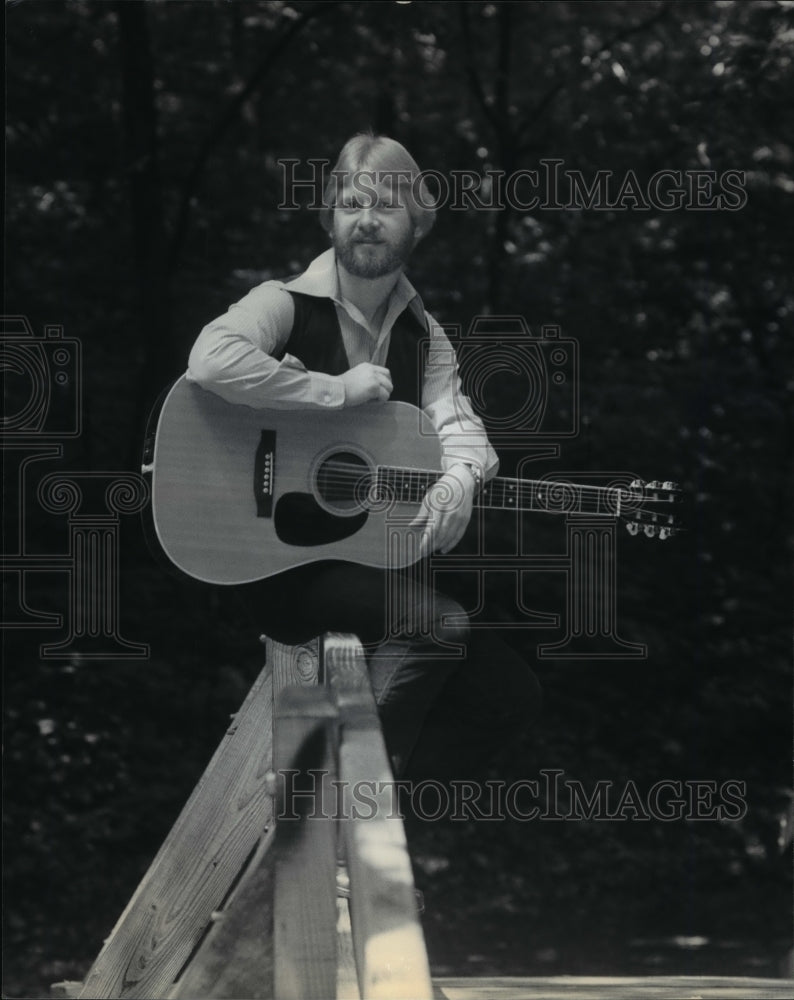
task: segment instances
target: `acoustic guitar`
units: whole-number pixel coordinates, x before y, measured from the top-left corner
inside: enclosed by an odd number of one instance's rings
[[[380,567],[401,568],[419,559],[419,533],[410,525],[428,491],[441,476],[441,447],[437,433],[422,410],[403,402],[374,403],[335,411],[258,409],[231,404],[181,377],[170,390],[160,411],[151,465],[153,522],[160,545],[173,564],[195,579],[217,584],[239,584],[259,580],[314,560],[339,559]],[[678,528],[672,508],[679,491],[673,482],[626,482],[595,486],[545,479],[533,480],[497,477],[489,480],[474,501],[479,507],[561,514],[585,514],[622,520],[631,533],[669,539]],[[439,489],[431,494],[433,503],[455,502]]]

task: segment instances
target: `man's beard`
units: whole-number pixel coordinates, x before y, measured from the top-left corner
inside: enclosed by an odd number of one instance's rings
[[[384,242],[368,244],[360,238],[338,239],[335,233],[332,234],[332,241],[339,262],[352,276],[368,279],[374,279],[386,276],[403,267],[409,257],[414,245],[413,234],[409,232],[395,247]]]

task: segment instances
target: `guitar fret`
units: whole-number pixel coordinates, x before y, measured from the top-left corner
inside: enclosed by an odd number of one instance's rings
[[[544,480],[524,480],[502,477],[496,477],[485,483],[474,504],[484,508],[560,514],[589,514],[620,518],[622,514],[613,488]],[[380,488],[389,489],[400,502],[421,504],[427,492],[442,474],[436,471],[382,466],[378,466],[374,478]],[[649,499],[664,499],[657,490]],[[625,501],[627,497],[624,491],[620,498]]]
[[[437,474],[420,470],[416,470],[387,467],[379,467],[376,471],[376,479],[378,486],[388,488],[400,502],[420,503],[428,489],[437,478]]]
[[[184,573],[208,584],[235,585],[271,577],[335,551],[341,559],[386,567],[393,564],[393,531],[402,531],[426,493],[442,474],[432,467],[443,450],[437,436],[416,408],[390,403],[367,412],[368,426],[363,435],[349,411],[323,413],[315,422],[309,413],[232,406],[181,378],[171,389],[161,408],[151,461],[153,518],[164,552]],[[586,483],[555,483],[552,465],[548,479],[490,478],[475,499],[476,505],[506,511],[528,510],[581,522],[583,517],[624,522],[632,534],[669,539],[679,530],[674,504],[680,501],[680,488],[670,480],[646,482],[623,474],[588,475]],[[414,460],[419,469],[399,467],[397,462]],[[418,557],[418,546],[399,549]],[[379,517],[390,530],[378,530]],[[277,509],[284,513],[277,528]],[[185,523],[196,528],[186,534]]]

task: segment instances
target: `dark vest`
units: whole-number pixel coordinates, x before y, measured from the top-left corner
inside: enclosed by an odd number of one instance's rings
[[[308,370],[320,371],[330,375],[339,375],[350,369],[333,300],[293,291],[287,287],[295,306],[293,329],[283,351],[298,358]],[[417,406],[421,405],[421,388],[427,342],[427,330],[410,309],[405,309],[397,319],[392,329],[385,367],[389,369],[394,387],[390,400],[407,402]]]

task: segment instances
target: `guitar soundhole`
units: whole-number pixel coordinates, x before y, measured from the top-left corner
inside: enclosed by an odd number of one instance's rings
[[[336,452],[321,462],[316,471],[316,484],[317,494],[327,508],[341,515],[352,515],[368,509],[371,505],[370,495],[373,482],[373,476],[367,463],[361,456],[351,452]]]

